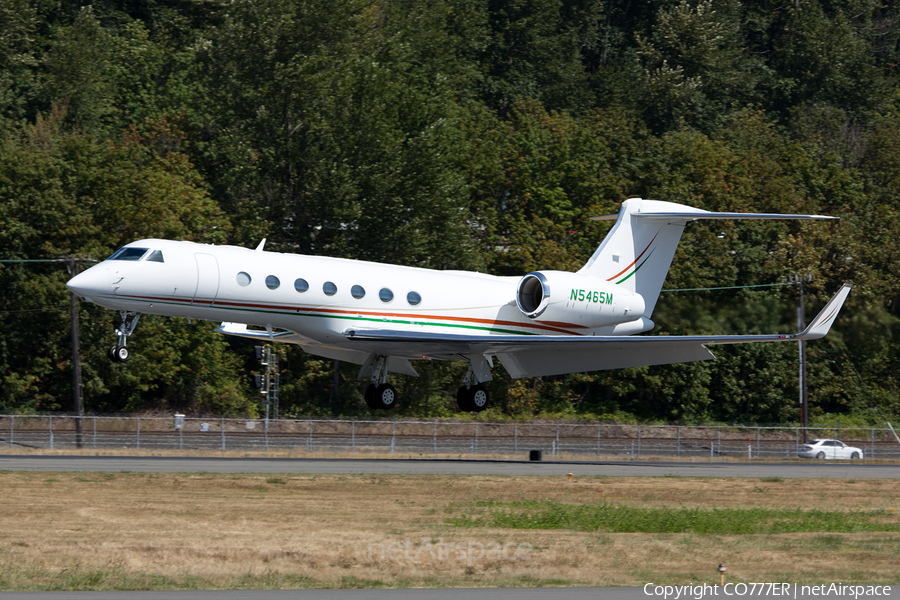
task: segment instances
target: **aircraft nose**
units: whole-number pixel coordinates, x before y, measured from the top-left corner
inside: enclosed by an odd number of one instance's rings
[[[92,301],[93,296],[104,291],[108,291],[110,284],[108,275],[95,267],[76,275],[66,283],[66,287],[74,294],[88,301]]]

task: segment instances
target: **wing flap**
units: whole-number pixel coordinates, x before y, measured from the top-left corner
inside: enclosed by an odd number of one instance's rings
[[[715,359],[714,355],[700,343],[686,344],[677,343],[671,344],[637,345],[633,344],[617,345],[612,341],[599,348],[586,351],[582,349],[528,350],[518,352],[498,353],[496,356],[512,378],[558,375],[576,372],[586,372],[644,366],[670,364]]]

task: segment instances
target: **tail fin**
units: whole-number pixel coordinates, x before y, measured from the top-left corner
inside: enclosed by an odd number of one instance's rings
[[[644,317],[650,318],[663,285],[685,225],[689,221],[711,219],[836,219],[828,216],[749,213],[717,213],[669,202],[632,198],[623,202],[619,214],[593,218],[597,220],[616,220],[615,224],[606,237],[579,273],[619,285],[642,296],[645,303]]]

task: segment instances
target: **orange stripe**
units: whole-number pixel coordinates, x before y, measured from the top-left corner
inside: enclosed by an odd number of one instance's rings
[[[214,308],[215,305],[274,310],[288,310],[302,312],[330,313],[348,315],[361,315],[379,317],[403,318],[412,320],[426,319],[497,326],[511,326],[523,328],[530,328],[574,335],[581,335],[565,328],[586,329],[586,327],[573,324],[555,322],[543,323],[538,322],[529,323],[462,317],[400,313],[387,313],[383,312],[304,307],[285,305],[276,305],[241,303],[224,301],[194,300],[182,298],[132,296],[121,295],[118,297],[138,298],[162,301],[175,301],[187,304],[204,304]]]
[[[634,261],[617,274],[607,279],[607,281],[611,281],[622,275],[638,262],[640,259],[647,251],[653,243],[658,235],[661,231],[660,229],[648,245]]]

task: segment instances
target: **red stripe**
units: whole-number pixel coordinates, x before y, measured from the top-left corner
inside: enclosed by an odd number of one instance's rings
[[[623,274],[636,264],[640,259],[647,251],[652,244],[655,239],[661,231],[660,229],[654,237],[645,249],[645,250],[640,253],[633,262],[626,267],[622,271],[615,275],[607,279],[607,281],[611,281],[617,278]]]

